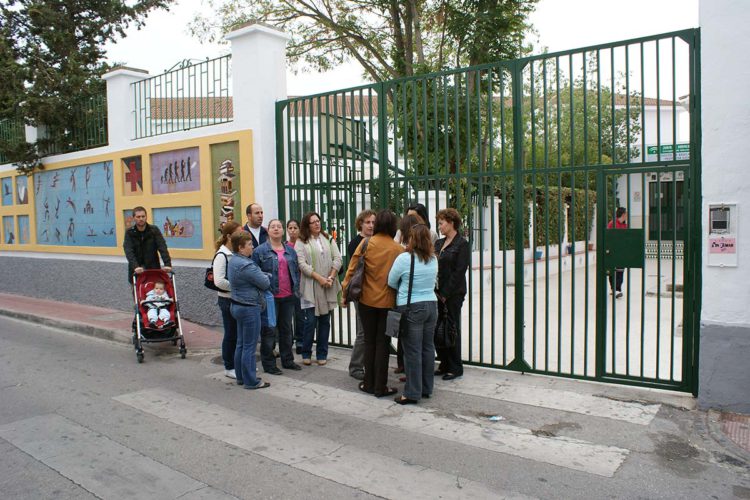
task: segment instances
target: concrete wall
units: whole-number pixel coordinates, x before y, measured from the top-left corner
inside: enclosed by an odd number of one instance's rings
[[[699,404],[703,407],[712,407],[750,413],[750,287],[747,280],[750,275],[750,177],[748,173],[750,118],[747,105],[747,83],[750,79],[750,40],[746,35],[750,19],[750,10],[745,0],[702,0],[700,4],[701,50],[702,133],[703,249],[700,372]],[[708,204],[723,203],[737,203],[739,211],[738,246],[738,266],[721,268],[707,266]]]
[[[127,266],[125,259],[105,259],[85,261],[65,256],[41,258],[3,255],[0,259],[0,281],[3,292],[74,303],[81,303],[131,312],[134,304],[131,286],[126,282]],[[187,267],[175,261],[175,280],[182,318],[205,325],[221,325],[221,320],[215,292],[203,287],[204,267]]]

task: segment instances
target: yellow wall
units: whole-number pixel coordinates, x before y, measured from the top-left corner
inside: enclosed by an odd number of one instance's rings
[[[16,205],[16,187],[15,178],[19,175],[12,171],[0,173],[0,179],[13,176],[13,205],[0,207],[0,225],[2,216],[14,215],[15,234],[18,235],[17,215],[30,215],[30,244],[5,244],[5,233],[0,243],[0,250],[62,253],[92,255],[123,255],[121,244],[125,229],[122,215],[124,210],[140,205],[146,208],[152,223],[152,209],[191,206],[201,206],[203,249],[170,249],[170,254],[173,258],[210,259],[214,252],[214,242],[218,235],[217,230],[218,214],[214,214],[214,197],[210,145],[237,141],[239,145],[240,178],[242,184],[239,189],[240,203],[236,209],[238,214],[244,215],[244,207],[255,198],[252,138],[252,131],[246,130],[112,152],[77,159],[45,164],[44,171],[53,171],[57,169],[108,161],[112,162],[112,177],[114,185],[114,210],[118,245],[114,247],[88,247],[84,246],[40,245],[36,243],[34,179],[29,176],[28,205]],[[199,146],[201,187],[200,191],[182,193],[152,194],[150,155],[165,152]],[[124,196],[121,182],[123,175],[121,159],[140,155],[142,160],[143,194]]]

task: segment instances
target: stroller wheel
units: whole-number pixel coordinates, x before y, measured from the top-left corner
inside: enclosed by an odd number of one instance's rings
[[[187,351],[185,347],[181,347],[180,350],[180,354],[182,359],[185,359],[186,357],[186,353]]]
[[[137,359],[138,363],[143,363],[144,359],[144,354],[141,352],[137,352],[136,355],[137,355]]]

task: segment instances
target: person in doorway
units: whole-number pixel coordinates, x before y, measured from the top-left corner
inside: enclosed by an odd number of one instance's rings
[[[247,222],[243,227],[244,230],[251,234],[253,246],[253,248],[257,248],[261,244],[266,242],[268,238],[268,233],[265,227],[262,226],[264,214],[262,206],[257,203],[252,203],[246,207]]]
[[[171,260],[167,246],[163,236],[159,229],[154,225],[148,224],[146,208],[139,206],[133,209],[132,214],[135,224],[125,232],[123,247],[128,264],[128,282],[131,282],[133,275],[142,273],[146,269],[161,269],[159,255],[163,263],[165,272],[171,272]]]
[[[434,375],[442,375],[442,380],[452,380],[463,376],[463,366],[461,352],[461,310],[467,291],[466,274],[470,261],[470,250],[468,241],[459,233],[461,218],[457,210],[453,208],[446,208],[438,212],[437,216],[439,232],[444,236],[435,243],[435,251],[438,256],[438,276],[436,293],[438,298],[438,314],[447,314],[457,327],[457,333],[454,346],[436,349],[440,365]]]
[[[269,239],[254,250],[252,258],[264,273],[270,275],[271,281],[270,291],[273,295],[274,307],[276,314],[276,327],[261,327],[261,361],[265,372],[274,375],[279,375],[283,372],[276,366],[276,362],[273,352],[275,335],[278,334],[279,348],[282,365],[285,369],[300,370],[300,366],[295,363],[292,345],[293,334],[292,329],[295,311],[295,297],[299,292],[300,273],[299,272],[296,251],[283,243],[284,227],[282,222],[276,218],[269,222],[268,229]]]
[[[616,298],[620,298],[623,296],[622,289],[624,278],[624,268],[616,268],[613,276],[610,269],[608,277],[611,289],[611,294],[614,294]],[[610,229],[628,229],[627,218],[627,210],[623,207],[617,207],[615,214],[615,218],[608,223],[607,228]]]
[[[356,337],[352,350],[349,368],[349,374],[354,378],[360,380],[364,380],[364,332],[358,309],[358,302],[352,302],[355,309]],[[356,217],[355,224],[358,234],[347,244],[347,254],[350,259],[355,252],[357,248],[364,239],[373,235],[376,214],[374,210],[365,209]]]

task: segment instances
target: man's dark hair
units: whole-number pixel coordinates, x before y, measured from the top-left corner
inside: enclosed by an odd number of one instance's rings
[[[374,234],[387,234],[392,238],[396,235],[397,227],[397,217],[390,209],[384,209],[379,211],[376,215],[374,230]]]
[[[246,208],[246,215],[250,215],[252,212],[252,206],[256,203],[250,203]]]
[[[136,216],[134,215],[138,212],[142,212],[147,213],[147,210],[142,206],[136,206],[136,207],[132,209],[132,216]]]
[[[422,219],[424,224],[429,228],[431,227],[429,220],[427,209],[422,203],[414,203],[406,207],[405,214],[412,210],[416,212]]]

